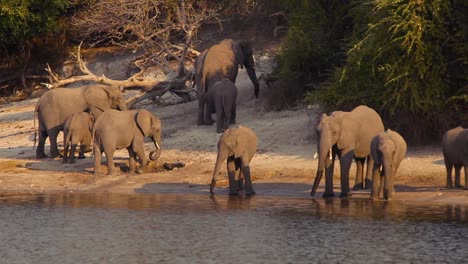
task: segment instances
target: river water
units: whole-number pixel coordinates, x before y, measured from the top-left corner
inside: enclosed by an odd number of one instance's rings
[[[42,195],[16,195],[0,196],[0,263],[346,263],[468,263],[468,207],[454,205],[432,206],[422,204],[412,205],[395,202],[372,202],[368,200],[346,199],[316,199],[255,196],[251,198],[216,196],[212,198],[205,195],[167,194],[59,193]]]

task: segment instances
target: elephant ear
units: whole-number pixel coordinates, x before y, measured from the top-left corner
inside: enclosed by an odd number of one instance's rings
[[[359,130],[359,125],[355,120],[347,118],[344,118],[341,123],[339,136],[338,138],[337,145],[339,149],[351,148],[355,146],[356,144],[356,137]]]
[[[110,103],[111,96],[108,91],[103,87],[105,86],[89,86],[85,88],[83,92],[83,96],[89,107],[93,106],[94,107],[99,109],[103,111],[110,108],[109,101]]]
[[[150,113],[146,110],[140,110],[136,113],[135,117],[135,121],[137,125],[137,126],[144,136],[147,137],[151,136],[152,119]]]

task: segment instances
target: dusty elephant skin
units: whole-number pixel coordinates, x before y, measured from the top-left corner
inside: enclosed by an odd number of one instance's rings
[[[145,155],[144,148],[144,138],[147,137],[151,138],[155,146],[157,153],[152,152],[150,158],[153,160],[160,155],[161,147],[161,121],[154,115],[150,112],[146,110],[119,111],[110,109],[104,112],[96,122],[93,129],[94,172],[97,174],[101,173],[100,169],[102,152],[106,153],[108,172],[110,175],[114,174],[114,167],[113,156],[115,151],[124,148],[128,149],[129,159],[129,167],[131,173],[135,172],[139,173],[146,172],[148,163],[148,159]],[[141,162],[139,170],[135,170],[137,156]]]
[[[128,110],[125,101],[119,88],[105,85],[90,85],[76,88],[58,88],[50,90],[43,94],[36,104],[35,110],[38,116],[39,126],[38,130],[39,136],[38,146],[36,152],[36,159],[46,158],[47,157],[44,151],[45,140],[49,137],[50,143],[50,157],[54,158],[60,155],[57,146],[57,137],[59,132],[63,130],[64,122],[67,117],[75,113],[79,113],[84,111],[90,107],[95,107],[103,111],[109,109]]]
[[[401,135],[394,131],[387,129],[386,131],[379,134],[372,139],[371,144],[371,155],[374,162],[372,171],[373,177],[373,181],[371,195],[371,200],[377,200],[383,193],[383,197],[387,200],[391,200],[394,192],[394,182],[395,174],[406,154],[407,148],[407,144]]]
[[[199,100],[197,125],[212,125],[214,121],[212,119],[210,109],[205,109],[206,105],[206,95],[211,87],[217,82],[227,78],[235,84],[238,73],[239,66],[245,67],[248,75],[254,86],[254,94],[258,98],[259,90],[259,83],[256,76],[255,65],[253,58],[251,44],[247,41],[239,40],[225,39],[220,43],[215,45],[201,53],[197,58],[195,62],[195,79],[197,87]],[[235,108],[231,115],[232,123],[235,123]]]
[[[349,179],[349,172],[353,158],[356,160],[357,168],[356,179],[354,189],[361,189],[368,186],[364,186],[363,175],[365,160],[367,159],[366,185],[370,185],[371,171],[373,164],[372,156],[370,158],[370,142],[374,136],[385,130],[381,119],[376,111],[366,106],[361,105],[349,112],[336,111],[329,116],[323,114],[317,126],[317,132],[318,138],[317,151],[319,155],[318,160],[318,165],[316,177],[312,187],[311,196],[314,196],[321,179],[324,169],[326,177],[325,182],[325,191],[323,195],[324,198],[334,196],[333,187],[333,176],[335,157],[338,154],[340,161],[341,197],[350,196]]]
[[[257,150],[258,141],[254,132],[247,127],[239,126],[239,127],[226,130],[220,138],[218,144],[218,151],[212,181],[210,187],[210,191],[211,195],[214,195],[214,189],[218,180],[218,175],[220,171],[222,163],[227,159],[227,168],[229,180],[229,195],[236,195],[243,189],[244,181],[245,179],[245,195],[250,196],[255,194],[252,184],[250,172],[250,163]],[[236,180],[236,174],[238,171],[238,176]]]
[[[210,113],[216,113],[216,117],[217,133],[221,133],[228,128],[229,124],[234,124],[236,109],[237,89],[234,83],[229,80],[226,78],[216,83],[211,87],[209,89],[206,95],[206,99],[207,109]]]
[[[66,119],[64,123],[63,136],[64,150],[63,159],[63,163],[68,163],[66,162],[75,163],[75,153],[77,145],[80,144],[80,150],[78,158],[83,160],[85,157],[84,153],[91,145],[92,135],[92,131],[93,125],[95,120],[93,115],[85,111],[86,112],[77,113],[73,114]],[[70,154],[68,155],[70,146]]]
[[[463,188],[460,181],[460,176],[461,168],[464,167],[465,177],[465,184],[464,188],[468,190],[468,130],[461,127],[457,127],[448,131],[447,131],[443,137],[442,144],[442,150],[447,173],[447,188]],[[452,171],[453,167],[455,170],[455,183],[453,186],[452,177]]]

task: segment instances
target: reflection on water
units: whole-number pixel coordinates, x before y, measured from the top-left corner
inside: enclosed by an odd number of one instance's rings
[[[70,193],[60,194],[0,196],[0,222],[2,229],[0,236],[0,258],[3,263],[132,263],[319,263],[327,262],[340,263],[374,263],[380,261],[391,263],[464,263],[468,257],[468,207],[455,205],[435,206],[341,199],[321,200],[258,196],[251,198],[217,196],[213,199],[207,196],[170,194],[145,194]]]

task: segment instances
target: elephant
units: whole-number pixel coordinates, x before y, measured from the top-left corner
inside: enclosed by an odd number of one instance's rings
[[[198,98],[199,101],[197,125],[212,125],[214,122],[211,117],[211,113],[209,109],[204,110],[206,105],[205,97],[210,87],[217,82],[225,78],[229,79],[235,84],[238,71],[239,64],[241,67],[245,66],[249,77],[254,86],[254,93],[256,98],[258,98],[259,90],[259,83],[256,76],[254,59],[253,61],[252,48],[250,42],[245,40],[238,40],[226,39],[221,42],[202,52],[195,61],[195,82],[197,86]],[[231,114],[232,124],[236,121],[235,111]]]
[[[234,124],[231,118],[231,114],[236,112],[237,89],[235,85],[231,80],[225,78],[220,81],[215,83],[212,87],[210,87],[206,95],[207,111],[215,112],[216,114],[217,133],[221,133],[228,128],[229,124]]]
[[[382,119],[376,111],[364,105],[359,105],[350,112],[336,111],[329,116],[323,113],[317,127],[318,142],[317,146],[318,158],[318,166],[315,180],[311,192],[311,196],[314,196],[320,182],[324,169],[326,177],[324,198],[333,197],[333,177],[335,156],[338,155],[340,161],[341,197],[351,196],[349,185],[349,170],[354,157],[357,167],[356,179],[354,189],[368,188],[370,184],[371,172],[373,161],[370,155],[370,144],[373,137],[384,130]],[[367,163],[366,186],[364,186],[363,173],[364,162],[367,158]]]
[[[465,179],[465,184],[464,189],[468,189],[468,129],[460,126],[447,131],[444,135],[442,141],[442,150],[447,173],[447,188],[453,188],[454,186],[452,182],[452,168],[455,168],[455,188],[463,188],[460,182],[460,174],[462,166],[464,167]]]
[[[227,159],[227,168],[229,179],[229,195],[238,195],[239,191],[243,189],[244,182],[245,180],[245,195],[250,196],[255,194],[252,184],[250,172],[250,163],[255,154],[257,149],[258,141],[256,134],[249,128],[240,125],[236,128],[231,128],[224,131],[218,142],[218,151],[213,176],[210,187],[210,194],[214,196],[214,190],[222,164]],[[237,181],[236,178],[236,172],[239,171]]]
[[[144,173],[147,170],[148,160],[145,156],[144,147],[144,138],[149,137],[154,143],[156,150],[151,152],[149,156],[150,160],[157,160],[161,153],[161,138],[162,128],[160,119],[147,110],[143,109],[139,110],[119,111],[111,109],[104,112],[95,123],[93,131],[94,174],[101,174],[100,168],[102,151],[106,154],[108,171],[108,175],[114,175],[114,170],[113,155],[116,150],[127,148],[129,155],[129,164],[130,172]],[[137,155],[140,160],[140,167],[135,171]]]
[[[90,109],[87,109],[83,112],[75,113],[66,118],[64,122],[63,135],[64,150],[63,159],[63,163],[68,163],[66,162],[75,163],[75,150],[79,142],[80,144],[80,150],[78,158],[83,160],[85,157],[84,153],[91,143],[92,137],[92,131],[93,125],[95,121],[95,117],[90,113]],[[67,155],[71,144],[70,156]]]
[[[377,200],[383,194],[384,199],[391,200],[394,193],[394,177],[400,165],[406,154],[407,148],[406,142],[400,134],[388,128],[385,132],[381,132],[372,139],[371,144],[371,156],[374,162],[372,170],[373,178],[372,183],[371,200]]]
[[[127,106],[120,90],[118,87],[103,85],[89,85],[75,88],[58,88],[48,91],[42,95],[36,104],[35,109],[35,114],[37,113],[39,124],[39,142],[36,151],[36,160],[48,157],[44,152],[45,141],[49,136],[50,146],[50,157],[53,158],[59,156],[57,144],[57,137],[59,132],[63,130],[64,122],[67,117],[73,114],[82,112],[89,107],[95,107],[103,111],[110,109],[127,110]]]

